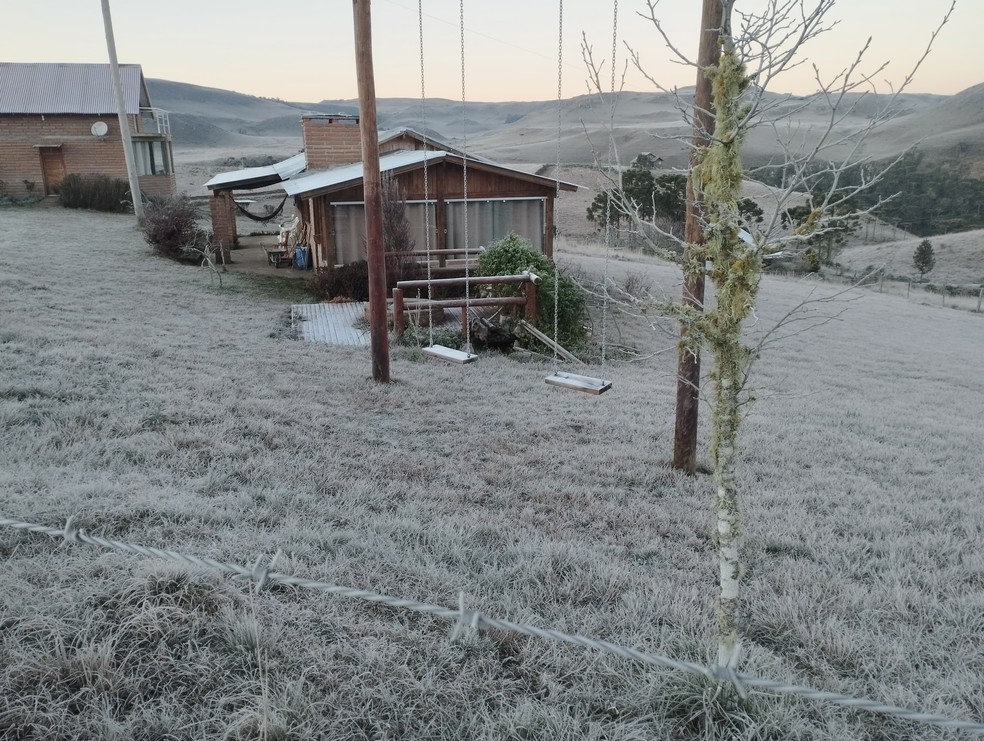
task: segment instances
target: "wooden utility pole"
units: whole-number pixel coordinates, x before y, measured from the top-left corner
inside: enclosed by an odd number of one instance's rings
[[[127,169],[131,196],[135,215],[139,226],[143,226],[144,217],[142,199],[134,159],[134,153],[122,88],[110,9],[109,0],[102,0],[101,4],[114,93],[124,150],[125,163]]]
[[[375,90],[372,50],[371,15],[370,0],[353,0],[357,81],[358,85],[367,243],[367,255],[369,274],[369,314],[371,337],[372,373],[374,381],[385,383],[390,382],[390,371],[386,303],[386,275],[383,236],[383,221]]]
[[[685,242],[689,245],[703,244],[704,240],[702,195],[693,185],[693,168],[698,163],[714,132],[715,121],[712,106],[712,85],[706,74],[707,69],[719,63],[721,50],[719,37],[724,21],[724,0],[703,0],[698,56],[698,67],[694,106],[692,146],[686,196]],[[685,321],[681,327],[681,350],[679,356],[673,467],[693,475],[696,470],[696,459],[700,380],[700,348],[685,346],[689,331]],[[683,305],[703,310],[705,279],[703,272],[689,273],[685,268],[682,298]],[[688,266],[690,257],[689,248],[684,251],[683,264]]]

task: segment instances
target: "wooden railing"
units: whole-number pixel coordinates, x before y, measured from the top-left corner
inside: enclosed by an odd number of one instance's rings
[[[411,311],[453,308],[461,308],[462,332],[466,333],[468,329],[468,308],[475,306],[524,306],[524,318],[529,322],[535,322],[537,308],[536,301],[536,286],[540,281],[539,276],[525,270],[523,274],[503,276],[472,276],[465,278],[449,278],[426,280],[413,280],[399,281],[392,292],[393,302],[394,331],[399,337],[405,330],[405,311]],[[404,292],[444,286],[468,286],[470,290],[473,286],[523,284],[525,293],[521,296],[453,298],[449,299],[405,298]]]

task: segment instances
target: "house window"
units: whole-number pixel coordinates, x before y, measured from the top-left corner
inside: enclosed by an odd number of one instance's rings
[[[339,265],[367,259],[365,212],[363,203],[358,203],[341,203],[332,205],[333,217],[335,253],[335,263]],[[411,236],[414,241],[414,251],[427,251],[424,220],[425,206],[423,201],[407,201],[406,215],[410,225]],[[433,201],[427,203],[426,211],[430,217],[430,249],[436,249],[437,243],[435,212],[435,205]]]
[[[167,175],[173,173],[173,163],[170,142],[165,140],[133,140],[135,166],[138,174],[142,176],[147,175]]]
[[[367,259],[365,213],[364,204],[358,203],[332,205],[332,220],[334,232],[335,262],[337,266]]]
[[[542,252],[544,247],[544,221],[545,201],[541,198],[529,199],[507,199],[469,200],[467,205],[468,237],[467,241],[469,250],[487,245],[510,234],[515,233],[530,242],[535,249]],[[449,249],[465,248],[465,203],[459,200],[447,202],[447,222],[448,234],[447,245]]]

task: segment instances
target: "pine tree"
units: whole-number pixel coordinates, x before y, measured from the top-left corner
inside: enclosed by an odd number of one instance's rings
[[[928,273],[932,271],[935,265],[935,256],[932,244],[929,240],[924,239],[920,242],[915,251],[913,257],[913,264],[915,268],[920,274],[920,280]]]

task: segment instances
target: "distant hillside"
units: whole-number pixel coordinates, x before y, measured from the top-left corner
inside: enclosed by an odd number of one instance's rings
[[[965,284],[984,284],[984,229],[929,237],[934,249],[936,264],[929,276],[931,281]],[[910,238],[883,243],[860,245],[846,248],[838,254],[837,261],[850,271],[859,272],[872,268],[886,270],[888,274],[902,276],[917,275],[913,262],[913,255],[922,238]]]
[[[926,152],[932,152],[938,164],[947,163],[967,168],[966,175],[984,179],[984,82],[946,98],[940,98],[935,105],[923,108],[891,122],[871,139],[867,150],[874,156],[891,154],[919,140],[919,150]]]
[[[305,112],[354,114],[358,108],[355,100],[326,100],[314,103],[280,101],[184,83],[151,79],[147,81],[153,104],[170,112],[176,149],[245,147],[255,152],[268,137],[276,139],[280,150],[284,141],[300,144],[300,118]],[[558,151],[556,101],[468,103],[463,122],[461,102],[429,98],[423,108],[419,99],[395,98],[377,100],[380,128],[409,126],[460,145],[464,135],[469,150],[507,163],[553,163]],[[876,159],[892,156],[921,140],[920,150],[965,165],[975,176],[984,177],[984,83],[950,97],[916,94],[900,96],[894,106],[894,119],[869,138],[864,153]],[[693,91],[680,90],[680,101],[673,94],[624,92],[617,101],[615,138],[620,160],[627,163],[640,152],[651,151],[662,157],[667,167],[685,167],[687,147],[675,138],[688,133],[678,108]],[[597,95],[586,95],[562,101],[563,128],[559,140],[561,160],[566,163],[593,163],[596,152],[607,158],[608,104]],[[803,101],[790,96],[770,96],[778,114],[796,111],[784,130],[807,146],[829,121],[829,111],[818,104],[802,109]],[[887,103],[885,96],[869,95],[851,97],[852,110],[839,125],[839,133],[863,127],[871,114]],[[745,152],[749,163],[768,159],[777,153],[775,131],[763,126],[750,135]]]

